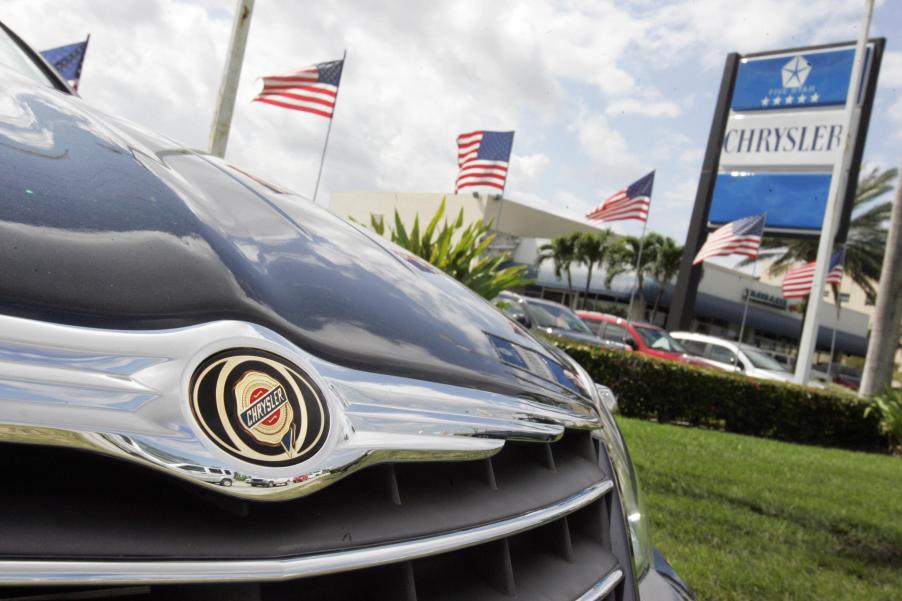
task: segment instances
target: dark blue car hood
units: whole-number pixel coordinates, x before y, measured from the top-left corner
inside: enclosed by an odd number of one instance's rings
[[[565,391],[501,362],[490,334],[548,355],[554,354],[476,295],[421,260],[300,197],[276,190],[216,159],[189,151],[162,137],[97,112],[75,96],[38,86],[0,69],[0,310],[6,314],[84,326],[125,329],[167,328],[220,319],[236,319],[267,325],[323,359],[351,367],[522,394],[539,389]]]

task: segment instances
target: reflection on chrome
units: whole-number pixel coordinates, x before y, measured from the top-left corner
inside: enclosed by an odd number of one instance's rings
[[[480,459],[497,453],[507,440],[553,441],[559,439],[565,428],[598,428],[598,416],[591,403],[565,396],[518,398],[480,390],[352,370],[331,364],[309,355],[276,333],[258,325],[233,321],[221,321],[178,329],[149,331],[119,331],[72,327],[0,315],[0,441],[80,448],[125,459],[233,496],[264,500],[283,500],[312,493],[365,466],[383,461],[406,461]],[[276,354],[302,368],[323,391],[333,423],[326,442],[317,454],[298,465],[277,467],[255,465],[227,454],[206,437],[193,417],[187,399],[190,379],[198,364],[215,353],[234,348],[254,348]]]

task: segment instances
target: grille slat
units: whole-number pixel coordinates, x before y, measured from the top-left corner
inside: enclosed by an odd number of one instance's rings
[[[139,505],[111,515],[104,526],[92,502],[79,502],[80,511],[64,510],[67,525],[55,515],[43,526],[30,519],[66,499],[45,497],[52,487],[33,481],[34,487],[0,491],[0,528],[12,527],[14,536],[0,538],[0,558],[18,555],[5,540],[24,545],[24,553],[47,558],[40,550],[55,545],[61,558],[71,559],[77,546],[82,558],[111,541],[127,552],[117,559],[146,559],[160,554],[168,557],[275,558],[387,544],[465,530],[474,526],[514,520],[584,491],[606,479],[589,432],[569,431],[556,443],[507,442],[501,453],[489,459],[469,462],[408,463],[374,466],[304,499],[280,503],[249,503],[246,515],[187,494],[178,484],[149,473],[146,483],[135,477],[132,465],[120,473],[128,482],[113,480],[122,488],[117,503],[132,499]],[[356,599],[401,599],[407,601],[436,601],[465,598],[469,601],[576,599],[617,568],[611,542],[612,494],[603,494],[575,511],[571,509],[538,526],[467,547],[371,568],[279,582],[207,585],[197,584],[150,586],[147,594],[129,598],[203,599],[210,598],[254,601]],[[109,477],[123,467],[110,460],[79,454],[80,467],[103,465],[93,474],[94,494],[82,485],[81,491],[97,499],[110,492]],[[22,461],[40,456],[57,460],[53,449],[24,449],[11,447]],[[164,543],[174,523],[187,529]],[[30,528],[46,538],[27,540],[21,536]],[[229,528],[211,539],[209,524]],[[127,520],[143,513],[144,521],[126,526]],[[0,601],[18,589],[0,588]],[[70,540],[78,532],[95,537]],[[183,505],[171,507],[167,502],[179,498]],[[208,523],[188,524],[188,516]],[[622,585],[609,594],[612,601]],[[101,504],[103,509],[112,509],[113,503]],[[71,462],[66,464],[68,473],[74,473]],[[28,499],[39,501],[29,509]],[[64,590],[31,588],[27,591]],[[222,545],[214,554],[211,545]]]

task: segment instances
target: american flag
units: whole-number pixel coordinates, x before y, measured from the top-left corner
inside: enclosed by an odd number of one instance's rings
[[[809,296],[813,283],[816,265],[816,261],[811,261],[786,272],[782,285],[784,298],[804,298]],[[844,252],[842,250],[832,253],[826,280],[826,284],[841,285],[844,272],[843,264]]]
[[[710,234],[693,261],[693,265],[697,265],[707,259],[718,256],[742,255],[754,258],[757,257],[765,225],[766,213],[744,218],[729,223],[719,228]]]
[[[263,89],[253,100],[285,108],[312,113],[332,119],[342,72],[344,59],[315,64],[286,75],[263,76]]]
[[[653,171],[626,187],[620,190],[608,198],[598,207],[586,215],[587,219],[601,223],[624,220],[635,220],[646,222],[649,210],[655,172]]]
[[[459,173],[456,182],[456,192],[469,187],[486,186],[504,190],[513,142],[514,132],[503,132],[485,131],[482,130],[463,134],[457,137]]]
[[[40,53],[46,61],[53,65],[57,72],[72,85],[73,89],[78,90],[78,87],[83,63],[90,37],[89,35],[85,41],[58,47],[42,51]]]

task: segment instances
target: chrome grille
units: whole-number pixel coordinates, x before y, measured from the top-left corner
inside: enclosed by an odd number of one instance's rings
[[[2,457],[12,458],[17,484],[0,492],[0,529],[11,536],[0,537],[0,580],[10,585],[0,589],[0,599],[37,595],[100,592],[113,598],[346,599],[615,599],[631,598],[624,541],[615,541],[624,528],[606,457],[588,430],[569,430],[554,443],[508,441],[498,454],[488,459],[458,462],[396,463],[367,468],[309,497],[278,503],[259,503],[218,496],[148,470],[103,457],[50,448],[2,445]],[[59,587],[92,582],[99,585],[72,589]],[[59,586],[21,588],[27,582]]]

